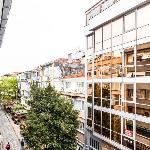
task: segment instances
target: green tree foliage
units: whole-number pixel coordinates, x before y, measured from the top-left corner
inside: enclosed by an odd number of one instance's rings
[[[74,110],[73,107],[72,103],[68,100],[66,100],[56,92],[54,88],[49,84],[47,88],[40,88],[35,84],[33,84],[31,90],[31,99],[28,104],[32,107],[28,113],[26,122],[26,126],[27,126],[23,131],[23,135],[29,146],[36,150],[46,149],[49,150],[75,150],[76,148],[76,139],[77,129],[79,124],[78,119],[78,115],[77,111]]]
[[[2,103],[7,104],[10,102],[14,101],[15,99],[16,101],[16,96],[18,95],[16,95],[18,92],[18,82],[16,77],[2,77],[0,80],[0,98],[2,102]]]

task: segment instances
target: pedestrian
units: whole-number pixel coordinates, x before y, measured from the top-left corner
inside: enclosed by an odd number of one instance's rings
[[[6,146],[6,150],[10,150],[10,146],[9,141]]]
[[[21,150],[24,150],[24,140],[22,139],[20,143],[21,145]]]

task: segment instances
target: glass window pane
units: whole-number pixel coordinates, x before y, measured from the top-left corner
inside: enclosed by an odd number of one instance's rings
[[[139,116],[140,115],[147,117],[150,117],[150,102],[149,98],[150,94],[149,96],[150,87],[150,83],[137,83],[136,86],[136,112]]]
[[[102,107],[110,108],[110,84],[108,83],[102,83]]]
[[[103,49],[107,49],[111,47],[111,39],[110,39],[103,41]]]
[[[108,24],[103,27],[103,40],[105,40],[111,38],[111,23]]]
[[[94,110],[94,123],[98,125],[101,125],[101,111],[99,110]]]
[[[89,106],[88,109],[88,118],[90,118],[91,120],[92,116],[92,110]]]
[[[132,139],[133,137],[133,120],[128,120],[130,119],[123,118],[123,134],[127,137]]]
[[[144,6],[143,8],[138,9],[137,16],[137,26],[139,27],[150,23],[150,18],[149,20],[150,16],[150,11],[149,13],[150,9],[150,5],[146,5],[148,6]]]
[[[94,105],[101,106],[101,84],[97,83],[95,83],[94,86]]]
[[[128,43],[134,41],[135,41],[136,37],[136,31],[134,30],[129,32],[128,32],[124,34],[123,39],[123,43]],[[125,44],[124,46],[126,46]],[[134,45],[134,44],[133,43],[133,45]],[[128,47],[128,46],[127,45],[127,47]]]
[[[108,129],[110,129],[110,114],[106,112],[102,112],[102,126]]]
[[[122,44],[122,35],[118,36],[117,36],[113,38],[112,39],[112,47],[118,46]]]
[[[102,50],[102,42],[100,43],[95,44],[95,52],[103,51]]]
[[[138,145],[138,147],[147,148],[149,149],[150,147],[149,144],[150,146],[150,124],[139,121],[136,121],[136,141],[139,142]],[[149,148],[147,147],[148,145],[149,147]]]
[[[96,43],[102,42],[102,28],[98,28],[100,29],[95,30],[95,43]]]
[[[87,37],[88,41],[88,49],[93,47],[93,36],[92,35]]]
[[[131,13],[125,16],[125,31],[131,30],[131,29],[135,28],[135,12]]]
[[[111,136],[112,140],[114,140],[116,142],[121,143],[121,117],[117,115],[112,114],[111,117],[111,128],[112,132],[111,130]]]
[[[137,39],[142,39],[150,36],[150,25],[145,26],[140,28],[138,28],[137,33]],[[143,43],[147,42],[148,41],[143,41]],[[148,20],[148,19],[147,18],[147,20]],[[145,40],[146,40],[146,39],[145,38]],[[141,43],[140,42],[140,44],[141,44]]]
[[[136,65],[136,76],[139,77],[146,76],[150,76],[150,50],[148,45],[147,44],[143,44],[139,46],[139,49],[137,49],[137,53],[136,60],[137,58]],[[144,49],[141,48],[145,47],[144,48]]]
[[[119,83],[112,83],[111,89],[112,97],[111,108],[117,110],[121,111],[121,84]]]
[[[124,60],[125,64],[124,69],[124,76],[129,77],[127,78],[131,78],[135,77],[135,64],[134,51],[135,53],[134,48],[129,48],[131,49],[125,49],[124,54]]]
[[[119,18],[121,19],[118,19],[113,22],[112,23],[112,37],[122,34],[123,24],[123,18]]]

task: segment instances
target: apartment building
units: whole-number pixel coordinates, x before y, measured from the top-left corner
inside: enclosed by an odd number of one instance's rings
[[[30,98],[30,94],[31,84],[34,80],[34,82],[38,81],[39,77],[38,79],[38,71],[36,69],[32,69],[34,70],[26,71],[22,72],[18,74],[17,79],[18,77],[18,86],[20,90],[21,103],[26,107],[28,108],[27,102]]]
[[[84,133],[85,121],[85,111],[84,109],[85,97],[84,80],[85,82],[84,68],[84,64],[80,62],[82,57],[79,59],[73,59],[73,58],[69,53],[69,57],[68,61],[61,65],[62,74],[62,78],[60,80],[60,85],[61,89],[60,91],[61,95],[62,95],[68,99],[69,98],[72,102],[75,110],[76,109],[79,113],[79,127],[77,131],[77,150],[82,150],[84,147],[85,137]]]
[[[74,109],[78,111],[79,113],[79,127],[77,131],[78,131],[77,134],[77,143],[78,145],[77,150],[79,150],[80,147],[80,150],[82,150],[84,146],[84,132],[85,118],[85,114],[84,107],[85,99],[84,82],[84,76],[80,76],[82,77],[70,78],[72,77],[68,78],[65,78],[61,79],[61,95],[62,95],[68,99],[70,99],[72,101]]]
[[[120,149],[145,150],[150,149],[150,18],[150,0],[101,0],[86,11],[86,20],[85,33],[87,41],[85,73],[86,75],[86,97],[87,101],[86,108],[86,149],[95,150],[108,149]]]

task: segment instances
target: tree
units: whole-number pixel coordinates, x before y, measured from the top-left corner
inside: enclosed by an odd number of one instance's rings
[[[18,82],[16,77],[2,77],[0,81],[0,98],[2,102],[2,103],[7,104],[15,100],[16,100],[17,95],[18,91]]]
[[[78,115],[77,111],[74,110],[73,107],[72,103],[68,100],[64,99],[61,95],[57,93],[53,87],[49,84],[48,87],[44,88],[40,88],[35,84],[33,84],[31,88],[31,99],[28,103],[31,107],[27,115],[26,124],[27,127],[24,129],[22,133],[28,145],[34,149],[39,150],[43,149],[54,150],[75,150],[76,148],[76,139],[77,129],[79,124],[78,119]]]

